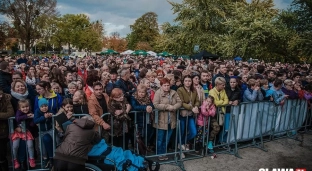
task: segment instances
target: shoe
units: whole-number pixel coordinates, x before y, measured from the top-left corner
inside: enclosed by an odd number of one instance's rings
[[[49,159],[44,159],[43,164],[44,168],[49,168],[50,163]]]
[[[213,145],[212,141],[209,141],[207,145],[207,148],[212,150],[213,149]]]
[[[180,145],[179,143],[178,148],[184,150],[185,152],[186,149],[184,145]]]
[[[184,153],[181,153],[181,159],[184,159],[185,157]]]
[[[14,159],[14,169],[18,169],[20,166],[20,164],[17,159]]]
[[[189,148],[189,144],[185,144],[185,150],[187,151],[191,150]]]
[[[30,167],[34,168],[36,166],[35,159],[29,159],[29,161]]]
[[[168,157],[166,156],[160,156],[157,158],[161,161],[168,160]]]

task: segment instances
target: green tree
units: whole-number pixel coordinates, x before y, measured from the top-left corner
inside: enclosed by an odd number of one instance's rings
[[[81,50],[82,49],[84,49],[88,52],[95,51],[99,51],[102,49],[103,31],[103,26],[100,21],[98,21],[91,23],[89,26],[80,32],[80,36],[77,43],[73,43]]]
[[[278,10],[274,8],[273,0],[252,0],[251,3],[237,2],[239,3],[232,3],[230,6],[230,14],[226,21],[222,22],[223,27],[227,32],[216,37],[217,42],[216,47],[223,56],[231,57],[237,55],[248,58],[269,58],[271,55],[269,49],[269,45],[276,42],[278,36],[281,29],[278,28],[274,21],[278,14]]]
[[[2,0],[0,3],[1,8],[0,9],[0,13],[5,15],[11,19],[13,20],[13,24],[16,30],[18,31],[19,37],[24,45],[25,43],[26,53],[30,53],[30,49],[34,42],[39,36],[35,23],[36,18],[44,14],[50,16],[57,14],[56,9],[55,11],[56,5],[56,0]]]
[[[71,45],[76,46],[81,49],[81,42],[79,42],[81,37],[85,32],[85,30],[89,28],[91,25],[89,17],[83,14],[66,14],[56,20],[56,27],[55,32],[52,38],[53,42],[58,45],[60,46],[64,44],[68,45],[69,52],[70,54]]]
[[[294,38],[290,45],[292,50],[298,50],[299,52],[299,56],[310,57],[312,57],[312,48],[311,50],[312,42],[311,38],[312,36],[312,1],[310,0],[294,0],[292,3],[291,9],[294,13],[297,18],[294,20],[296,25],[295,24],[295,29],[298,35]]]
[[[130,25],[131,32],[128,36],[127,34],[128,48],[130,49],[134,49],[137,45],[138,42],[146,42],[153,47],[155,43],[156,38],[159,36],[159,31],[157,19],[157,14],[153,12],[149,12],[144,14],[139,18],[137,19],[133,25]]]

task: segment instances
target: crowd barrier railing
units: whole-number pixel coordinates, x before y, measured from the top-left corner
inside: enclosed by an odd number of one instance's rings
[[[185,109],[182,108],[175,112],[176,118],[176,127],[173,131],[172,136],[168,139],[168,131],[166,131],[166,136],[165,141],[172,144],[167,146],[164,154],[157,154],[157,138],[160,130],[158,124],[159,112],[156,108],[153,112],[153,116],[149,113],[140,111],[133,111],[129,113],[131,121],[122,123],[122,146],[124,150],[128,147],[136,153],[140,153],[139,146],[139,141],[140,137],[146,146],[156,146],[152,151],[147,150],[145,154],[141,154],[148,158],[156,159],[160,156],[164,155],[169,156],[169,160],[161,162],[161,164],[170,163],[174,163],[183,169],[183,161],[212,155],[215,153],[224,153],[234,155],[240,158],[239,149],[246,147],[255,147],[267,151],[264,147],[264,142],[274,140],[278,138],[293,138],[301,128],[306,133],[311,126],[312,111],[308,111],[308,103],[304,100],[287,100],[284,105],[277,105],[272,102],[263,101],[261,102],[241,103],[236,106],[221,106],[217,107],[216,117],[204,117],[204,123],[203,132],[202,136],[203,141],[199,142],[201,151],[196,153],[195,148],[198,143],[196,143],[197,129],[196,123],[197,119],[197,115],[188,116],[183,119],[184,132],[181,131],[181,124],[180,111]],[[114,142],[114,119],[110,113],[106,113],[101,116],[106,122],[110,123],[110,130],[105,130],[99,125],[100,136],[108,133],[108,137],[107,142],[113,145],[121,142]],[[207,145],[212,129],[211,120],[216,118],[218,125],[221,125],[218,133],[213,139],[213,151],[208,150]],[[188,142],[187,137],[190,132],[194,132],[194,127],[191,127],[189,121],[192,121],[196,128],[196,136]],[[44,170],[42,154],[42,144],[40,136],[39,139],[40,159],[41,169]],[[10,134],[14,132],[13,120],[16,118],[9,118]],[[189,143],[191,149],[187,151],[182,149],[180,143],[185,144]],[[53,153],[57,145],[57,136],[53,136]],[[52,125],[53,135],[56,135],[54,123]],[[79,118],[88,114],[72,115]],[[230,107],[230,113],[226,113],[225,107]],[[128,146],[131,141],[132,147]],[[186,158],[182,158],[185,153]],[[54,116],[51,120],[54,122]],[[12,161],[13,159],[13,150],[12,153]],[[183,133],[185,138],[182,138]]]

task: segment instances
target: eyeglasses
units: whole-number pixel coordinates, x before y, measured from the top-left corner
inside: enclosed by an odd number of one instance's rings
[[[20,77],[16,77],[15,79],[13,76],[12,80],[17,80],[22,79]]]

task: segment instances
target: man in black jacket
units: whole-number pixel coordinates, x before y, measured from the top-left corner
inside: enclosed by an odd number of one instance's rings
[[[212,80],[212,85],[214,88],[215,84],[215,80],[217,77],[221,77],[225,78],[226,82],[226,87],[230,87],[229,80],[230,82],[230,78],[227,74],[227,69],[225,64],[221,64],[220,63],[219,68],[220,66],[219,73],[214,76]]]
[[[130,99],[132,95],[135,91],[135,87],[129,80],[130,76],[131,76],[129,68],[122,68],[120,72],[120,76],[121,78],[115,82],[115,88],[120,88],[123,92],[125,97],[127,98],[128,102],[130,102]]]
[[[12,77],[12,73],[11,75],[10,70],[9,63],[5,61],[3,61],[2,63],[1,61],[0,68],[0,88],[2,88],[3,92],[9,94],[11,94],[10,88],[11,90]]]

